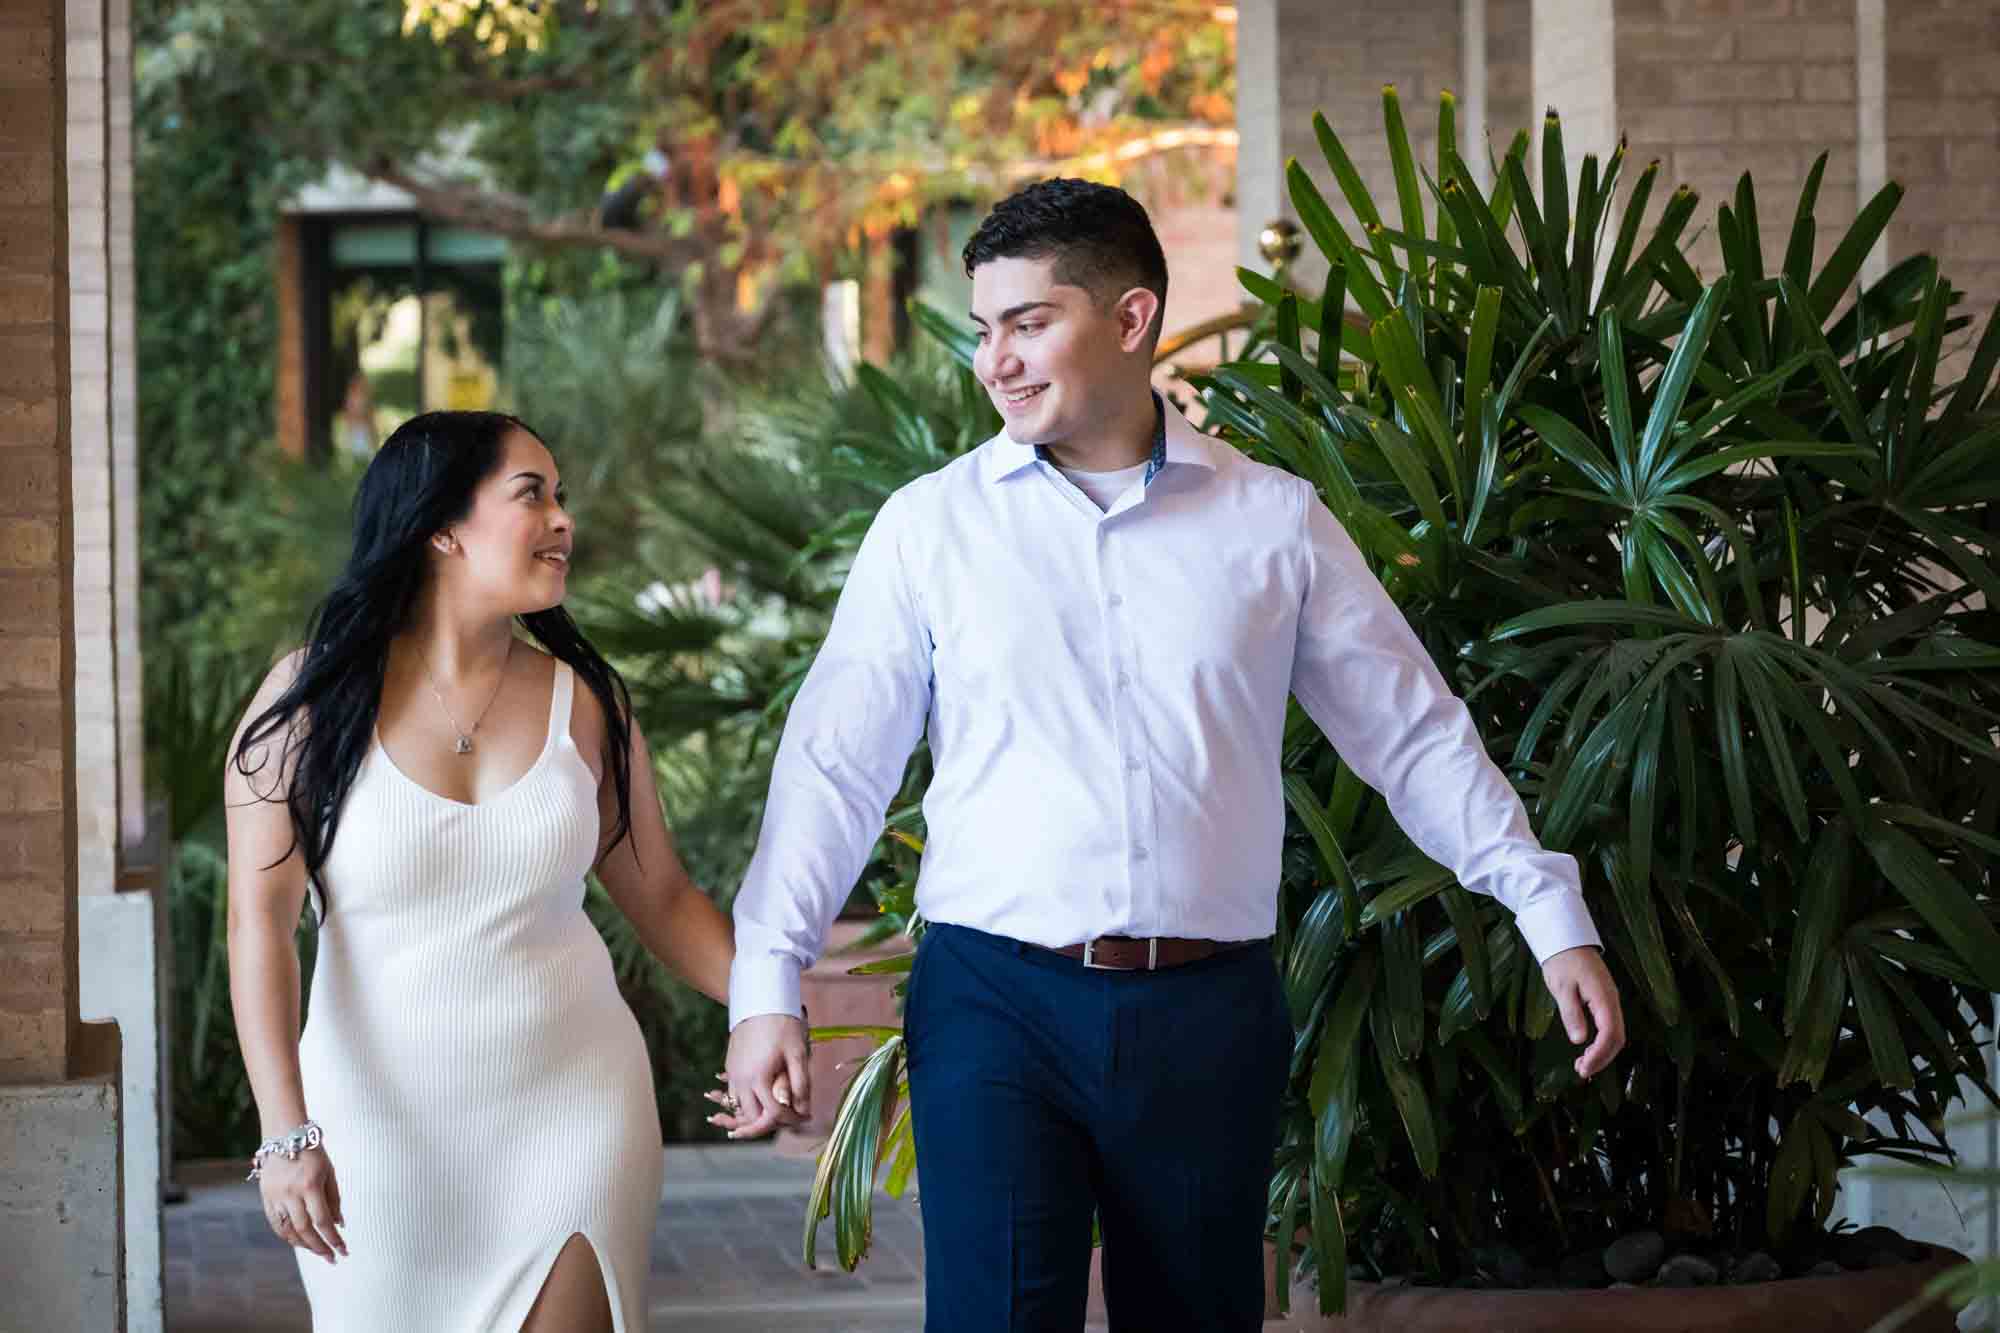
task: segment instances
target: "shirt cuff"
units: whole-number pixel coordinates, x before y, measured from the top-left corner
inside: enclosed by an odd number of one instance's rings
[[[1602,947],[1601,939],[1581,894],[1572,890],[1549,896],[1525,908],[1515,916],[1516,926],[1540,965],[1556,954],[1577,947]]]
[[[796,958],[783,954],[738,954],[731,968],[729,1022],[731,1031],[748,1018],[774,1014],[803,1018],[800,991],[800,967]]]

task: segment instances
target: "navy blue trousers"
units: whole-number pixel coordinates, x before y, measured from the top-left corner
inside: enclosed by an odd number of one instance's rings
[[[1112,1333],[1254,1333],[1263,1321],[1263,1237],[1269,1179],[1292,1035],[1271,948],[1261,943],[1155,973],[1099,971],[1033,946],[961,927],[934,924],[922,938],[911,976],[905,1020],[926,1259],[926,1333],[1077,1333],[1084,1321],[1094,1213],[1101,1223],[1105,1293]]]

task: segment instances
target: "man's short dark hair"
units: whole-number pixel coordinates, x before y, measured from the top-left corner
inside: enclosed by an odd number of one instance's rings
[[[997,204],[967,243],[963,255],[967,276],[984,263],[1003,258],[1052,259],[1054,281],[1083,288],[1103,305],[1134,287],[1144,287],[1159,297],[1161,314],[1155,317],[1152,333],[1157,337],[1167,295],[1168,273],[1161,245],[1143,206],[1121,189],[1080,179],[1054,178],[1028,185]]]

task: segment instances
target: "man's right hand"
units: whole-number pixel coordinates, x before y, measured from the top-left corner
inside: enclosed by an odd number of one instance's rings
[[[746,1019],[731,1032],[724,1080],[729,1094],[738,1101],[741,1110],[733,1116],[717,1117],[715,1122],[728,1129],[730,1139],[761,1137],[782,1125],[798,1125],[810,1118],[810,1066],[805,1025],[801,1019],[787,1015],[764,1015]]]

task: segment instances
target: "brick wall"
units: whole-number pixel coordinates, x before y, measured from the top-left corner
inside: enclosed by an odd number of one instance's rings
[[[77,1015],[75,879],[69,851],[75,841],[71,628],[68,343],[67,197],[64,176],[64,27],[61,0],[40,0],[0,7],[0,473],[8,482],[0,491],[0,1083],[65,1079],[70,1070]]]
[[[1632,167],[1659,157],[1665,184],[1688,184],[1702,196],[1696,217],[1703,230],[1689,254],[1706,280],[1720,271],[1720,248],[1713,221],[1717,207],[1732,198],[1738,177],[1747,169],[1755,182],[1760,225],[1769,267],[1782,255],[1800,188],[1817,153],[1831,152],[1818,200],[1821,258],[1835,245],[1857,208],[1856,20],[1854,0],[1616,0],[1617,101],[1621,128],[1629,135]],[[1655,209],[1666,195],[1656,188]]]
[[[1888,175],[1908,190],[1887,238],[1891,260],[1924,250],[1940,257],[1945,275],[1969,295],[1963,308],[1976,315],[1981,329],[2000,297],[2000,0],[1891,0],[1885,35],[1885,131]]]
[[[1502,155],[1516,132],[1525,128],[1532,133],[1541,111],[1534,104],[1533,73],[1532,0],[1485,0],[1487,123],[1495,157]]]
[[[1459,0],[1409,0],[1391,7],[1364,0],[1277,0],[1280,40],[1277,54],[1278,110],[1282,159],[1294,157],[1309,171],[1358,244],[1359,231],[1327,168],[1312,129],[1312,113],[1323,112],[1372,192],[1385,220],[1396,216],[1397,206],[1382,119],[1382,85],[1395,83],[1417,160],[1435,173],[1439,94],[1461,87],[1461,10]],[[1325,265],[1309,242],[1296,271],[1306,290],[1312,291],[1324,282]],[[1255,233],[1269,218],[1242,217],[1239,224]],[[1434,216],[1434,204],[1426,199],[1426,216]]]

